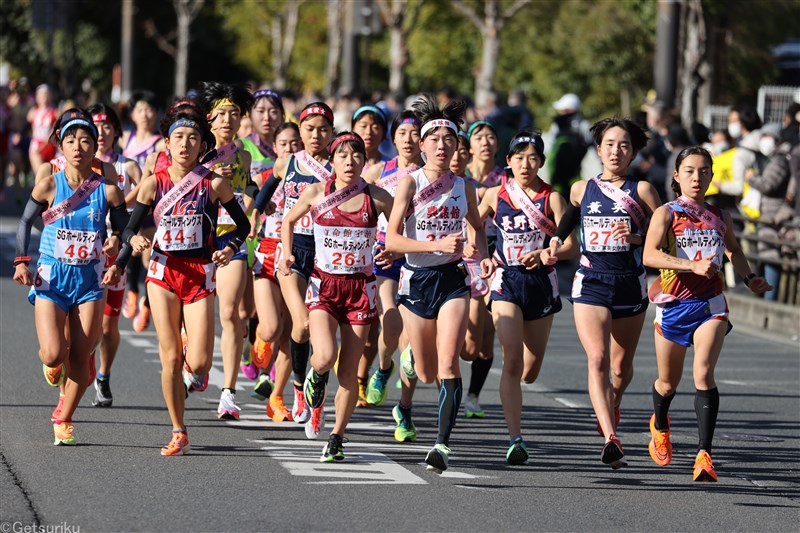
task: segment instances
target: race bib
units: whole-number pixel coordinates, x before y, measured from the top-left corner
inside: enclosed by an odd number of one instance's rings
[[[39,264],[37,270],[36,275],[34,279],[34,289],[37,291],[50,291],[50,285],[52,265],[46,264]]]
[[[322,235],[317,237],[318,241],[315,260],[316,266],[327,273],[336,274],[354,274],[372,270],[373,258],[373,247],[376,236],[376,228],[357,228],[326,226],[321,228]]]
[[[220,205],[219,209],[217,225],[236,225],[236,223],[228,212],[224,207]],[[234,196],[236,200],[242,209],[243,212],[245,209],[243,194],[235,191]]]
[[[151,256],[151,259],[148,268],[147,277],[158,280],[164,280],[164,271],[167,257],[164,255],[154,251]]]
[[[73,265],[86,265],[93,261],[100,259],[102,251],[102,243],[99,232],[94,232],[66,229],[56,229],[55,254],[56,259],[66,264]]]
[[[719,266],[722,264],[722,256],[725,250],[724,239],[716,230],[711,230],[705,229],[697,230],[685,229],[683,235],[676,235],[676,254],[678,258],[687,259],[691,261],[699,261],[713,255],[713,262]]]
[[[202,266],[206,275],[206,289],[210,291],[215,290],[216,286],[216,265],[213,263],[209,263]]]
[[[160,248],[164,251],[182,251],[202,248],[202,214],[196,214],[194,215],[170,216],[165,216],[161,218],[160,223],[157,229],[155,238]]]
[[[583,216],[583,234],[585,247],[585,251],[596,253],[617,252],[625,252],[630,250],[630,243],[622,239],[617,239],[612,237],[613,229],[614,224],[622,222],[626,223],[630,226],[631,222],[629,216]]]
[[[306,293],[305,304],[314,304],[319,302],[320,287],[321,281],[320,279],[312,276],[310,277]]]
[[[519,233],[507,233],[501,229],[503,244],[503,254],[506,259],[507,266],[518,266],[522,265],[521,258],[527,254],[543,247],[544,237],[544,233],[538,228],[531,231]]]
[[[310,212],[304,215],[294,226],[294,234],[313,235],[314,224]],[[284,215],[285,216],[297,202],[296,198],[285,198]]]

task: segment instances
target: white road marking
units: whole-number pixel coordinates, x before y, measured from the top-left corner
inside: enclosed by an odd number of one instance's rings
[[[575,409],[585,409],[591,407],[583,402],[570,400],[565,398],[559,397],[555,397],[554,400],[559,403],[567,407]]]

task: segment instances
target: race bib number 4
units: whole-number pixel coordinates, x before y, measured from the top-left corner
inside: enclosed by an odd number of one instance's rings
[[[725,249],[723,237],[715,230],[690,230],[686,229],[682,235],[676,237],[676,247],[677,257],[694,261],[699,261],[708,257],[713,256],[713,262],[719,266],[722,262],[722,256]]]
[[[625,252],[630,250],[630,244],[623,239],[617,239],[612,236],[615,224],[622,222],[630,225],[630,218],[626,216],[585,216],[583,219],[583,231],[585,250],[589,252],[599,253],[610,252]]]
[[[102,248],[102,244],[99,232],[90,232],[77,230],[63,229],[56,230],[55,253],[56,259],[66,264],[75,265],[84,265],[88,264],[92,261],[100,259]]]
[[[164,216],[161,220],[160,224],[156,232],[156,240],[160,248],[165,251],[179,251],[197,249],[202,247],[202,215],[196,215],[172,216]]]

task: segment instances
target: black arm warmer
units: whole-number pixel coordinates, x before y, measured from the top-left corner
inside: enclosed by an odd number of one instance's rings
[[[16,237],[16,257],[27,256],[30,243],[31,228],[35,219],[38,219],[48,206],[46,202],[41,203],[31,198],[30,198],[25,208],[22,216],[19,222]]]
[[[252,178],[248,178],[247,184],[246,184],[244,193],[248,196],[254,199],[256,198],[259,191],[258,186]]]
[[[133,249],[130,243],[131,238],[137,234],[141,228],[144,219],[150,211],[151,206],[137,201],[132,214],[121,236],[122,247],[114,263],[118,268],[122,269],[126,268],[129,261],[132,256]]]
[[[236,199],[233,198],[222,205],[231,216],[237,226],[234,232],[234,236],[229,245],[237,251],[249,234],[250,226],[249,220]]]
[[[569,201],[564,214],[563,215],[557,228],[555,236],[559,238],[563,241],[571,234],[579,222],[580,216],[580,208],[575,206]]]
[[[255,209],[262,213],[265,211],[267,205],[271,199],[281,182],[281,180],[272,174],[267,180],[261,188],[256,198],[254,208]]]
[[[112,231],[114,233],[121,234],[128,224],[130,218],[125,203],[123,203],[118,206],[113,207],[109,210],[109,214]]]

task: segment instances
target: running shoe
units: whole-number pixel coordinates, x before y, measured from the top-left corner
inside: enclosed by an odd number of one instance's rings
[[[252,381],[257,379],[259,375],[259,370],[257,366],[253,363],[251,354],[252,346],[249,348],[245,348],[243,351],[240,367],[241,372],[244,374],[246,378]]]
[[[319,407],[310,409],[310,418],[305,424],[305,431],[307,439],[316,439],[321,431],[324,431],[325,425],[324,404]]]
[[[440,474],[448,468],[448,463],[450,451],[449,447],[443,444],[436,444],[428,453],[426,457],[427,470]]]
[[[71,421],[61,421],[63,422],[53,424],[54,436],[54,445],[75,445],[76,441],[74,435],[74,427]]]
[[[510,445],[506,454],[506,460],[509,465],[522,465],[526,464],[529,458],[529,454],[526,445],[521,437],[517,437]]]
[[[269,401],[266,407],[266,415],[275,422],[292,421],[292,415],[288,408],[285,405],[281,396],[269,397]]]
[[[149,307],[145,305],[145,297],[141,297],[139,303],[139,309],[133,321],[133,329],[137,332],[141,332],[147,329],[150,323],[150,316],[151,312]]]
[[[370,405],[379,406],[385,401],[388,394],[388,381],[395,367],[393,360],[389,370],[385,372],[379,369],[374,372],[370,378],[366,390],[366,400]]]
[[[464,405],[465,414],[466,418],[485,418],[485,413],[483,409],[480,405],[478,396],[469,393],[465,400]]]
[[[57,387],[61,386],[64,382],[66,377],[66,373],[64,365],[60,364],[55,367],[49,367],[43,364],[42,363],[42,367],[44,375],[48,384],[53,387]]]
[[[223,389],[220,399],[217,411],[218,418],[226,420],[239,420],[241,408],[236,405],[235,400],[235,395],[229,390]]]
[[[183,376],[184,383],[188,392],[196,391],[197,392],[202,392],[207,388],[209,380],[208,374],[200,375],[192,373],[191,370],[186,363],[184,363]]]
[[[620,405],[614,406],[614,430],[616,431],[619,425],[621,417],[620,409]],[[598,421],[596,428],[599,435],[604,436],[602,429]]]
[[[395,383],[395,388],[399,390],[403,389],[402,388],[402,379],[400,378],[399,377]]]
[[[322,406],[327,396],[327,379],[328,375],[321,376],[315,372],[313,368],[308,371],[303,387],[306,403],[313,409],[318,408]]]
[[[104,379],[94,379],[94,387],[96,391],[95,397],[92,402],[92,405],[98,407],[111,407],[113,400],[112,394],[110,388],[110,382],[108,377]]]
[[[343,440],[341,436],[335,434],[331,434],[326,445],[324,446],[322,454],[319,461],[324,463],[341,462],[345,460],[343,449]]]
[[[261,401],[266,401],[270,396],[274,387],[274,384],[265,373],[258,376],[258,380],[252,391],[250,392],[250,396]]]
[[[366,394],[367,384],[367,380],[361,377],[357,378],[358,386],[358,394],[357,407],[366,407],[371,406],[367,400]]]
[[[417,430],[412,420],[410,408],[405,415],[399,404],[392,409],[392,414],[397,426],[394,432],[394,437],[397,442],[412,442],[416,440],[417,436]]]
[[[694,465],[693,474],[693,480],[697,482],[717,482],[717,476],[709,453],[704,450],[700,450],[697,455]]]
[[[291,414],[293,420],[299,424],[305,424],[309,419],[311,415],[310,409],[306,402],[305,396],[303,391],[293,387],[294,393],[294,402]]]
[[[601,454],[601,461],[605,464],[609,465],[614,470],[627,466],[627,463],[624,456],[624,451],[620,442],[616,436],[612,435],[603,446]]]
[[[415,370],[415,366],[413,354],[410,345],[401,353],[400,358],[400,366],[402,371],[408,379],[416,379],[417,375]]]
[[[63,409],[64,400],[65,396],[62,394],[60,394],[57,404],[53,411],[51,415],[51,422],[55,422],[60,419],[62,409]]]
[[[190,446],[187,433],[184,429],[184,431],[172,430],[172,439],[167,445],[162,448],[160,452],[162,456],[178,456],[186,454],[190,450]]]
[[[655,428],[655,413],[650,418],[650,425],[651,439],[648,446],[650,455],[654,462],[660,466],[666,466],[670,464],[672,457],[672,446],[670,440],[670,432],[668,428],[666,431],[659,430]]]
[[[262,340],[256,335],[255,343],[252,345],[250,353],[253,364],[258,368],[263,369],[267,367],[272,357],[272,344]]]
[[[127,291],[124,304],[122,308],[121,313],[124,317],[128,319],[132,319],[136,316],[137,312],[138,293],[131,291]]]

